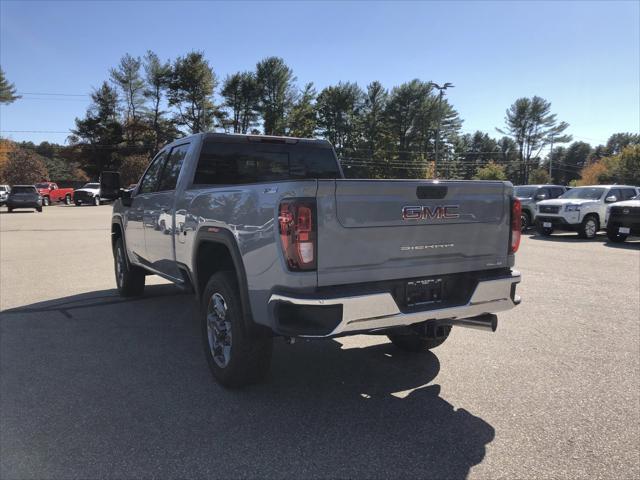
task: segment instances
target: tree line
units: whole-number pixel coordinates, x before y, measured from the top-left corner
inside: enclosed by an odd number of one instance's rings
[[[615,134],[606,145],[593,148],[581,141],[564,147],[573,138],[565,133],[570,125],[557,119],[550,102],[537,96],[517,99],[507,110],[502,128],[496,128],[497,139],[485,132],[463,133],[460,115],[445,97],[439,95],[432,82],[415,79],[388,89],[375,80],[363,88],[352,82],[342,82],[317,90],[312,82],[299,86],[293,71],[280,57],[268,57],[257,62],[253,70],[231,73],[221,80],[202,52],[194,51],[173,60],[163,60],[149,50],[142,58],[125,54],[116,66],[110,69],[107,79],[91,92],[91,102],[84,117],[76,119],[67,145],[22,145],[38,154],[52,175],[96,178],[101,170],[119,169],[128,183],[136,182],[152,155],[163,145],[186,134],[208,131],[326,138],[333,144],[349,177],[376,178],[398,178],[507,179],[515,183],[550,181],[567,184],[578,180],[582,169],[601,158],[618,154],[622,151],[608,144],[622,139],[629,144],[638,143],[637,135]],[[13,101],[19,98],[13,88],[7,96]],[[543,158],[542,150],[551,152]]]

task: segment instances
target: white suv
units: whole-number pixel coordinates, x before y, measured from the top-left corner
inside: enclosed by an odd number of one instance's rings
[[[593,186],[578,187],[571,189],[556,199],[539,202],[536,207],[536,228],[538,233],[542,235],[550,235],[554,230],[577,231],[580,237],[590,239],[594,238],[598,230],[606,228],[606,213],[608,205],[615,202],[629,199],[637,195],[640,191],[637,187],[622,185],[597,185]]]
[[[6,202],[11,189],[10,189],[9,185],[0,185],[0,205],[4,205]]]

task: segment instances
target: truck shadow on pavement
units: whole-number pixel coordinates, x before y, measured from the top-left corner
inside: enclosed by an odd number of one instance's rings
[[[203,356],[193,298],[168,285],[149,286],[143,299],[123,300],[110,290],[74,296],[4,311],[0,323],[0,392],[0,478],[29,478],[240,477],[377,477],[466,478],[471,467],[481,462],[495,433],[492,425],[462,409],[456,409],[441,397],[439,384],[427,385],[437,377],[440,367],[437,356],[429,352],[417,355],[403,354],[388,343],[361,348],[346,348],[337,340],[303,341],[290,346],[276,339],[271,373],[265,383],[237,391],[224,390],[213,381]]]

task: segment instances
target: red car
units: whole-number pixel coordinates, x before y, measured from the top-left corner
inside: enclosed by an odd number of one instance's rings
[[[69,206],[73,201],[73,188],[59,188],[56,183],[50,182],[42,182],[35,185],[39,193],[42,197],[42,205],[47,206],[54,202],[63,202]]]

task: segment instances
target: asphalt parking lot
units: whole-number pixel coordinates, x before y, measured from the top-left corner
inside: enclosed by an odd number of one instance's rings
[[[226,391],[212,381],[202,353],[192,297],[155,278],[142,299],[122,300],[115,292],[109,237],[110,207],[51,206],[42,213],[0,213],[0,477],[8,479],[44,478],[223,477],[280,477],[563,478],[638,478],[640,474],[640,240],[611,246],[601,234],[596,241],[579,240],[572,233],[546,239],[525,235],[516,263],[524,278],[519,290],[524,302],[516,309],[501,315],[496,334],[456,328],[444,346],[420,355],[402,354],[379,336],[358,336],[335,340],[297,342],[291,346],[277,340],[271,373],[266,383],[240,391]]]

